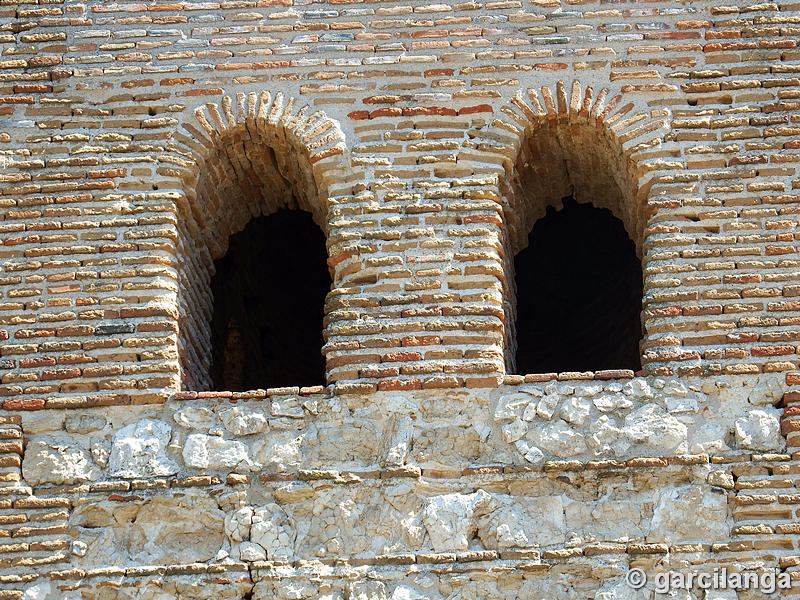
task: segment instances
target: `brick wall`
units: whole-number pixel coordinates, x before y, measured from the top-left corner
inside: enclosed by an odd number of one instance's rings
[[[536,218],[568,190],[614,212],[625,224],[644,261],[645,285],[643,356],[645,369],[658,374],[758,373],[796,368],[796,285],[797,93],[796,6],[790,3],[731,6],[656,2],[641,6],[532,2],[391,5],[331,2],[322,7],[284,2],[150,4],[56,3],[6,5],[3,11],[3,145],[3,380],[6,402],[85,404],[161,401],[176,388],[207,388],[210,261],[224,253],[227,237],[254,215],[293,205],[309,210],[326,233],[335,285],[326,306],[328,380],[359,389],[497,385],[512,362],[513,301],[509,264]]]
[[[346,598],[631,597],[619,580],[625,568],[731,564],[745,570],[777,567],[797,575],[795,414],[800,314],[797,249],[800,177],[800,3],[564,2],[553,0],[449,3],[275,0],[190,3],[9,0],[0,6],[0,385],[4,415],[0,415],[0,558],[0,600],[21,598],[212,597]],[[537,219],[569,193],[619,217],[643,261],[642,371],[514,373],[514,258]],[[284,207],[306,209],[326,235],[332,286],[325,307],[327,386],[234,393],[210,389],[210,277],[230,238],[252,218]],[[522,526],[543,511],[565,526],[550,537]],[[449,514],[460,524],[467,544],[437,539]],[[214,535],[197,538],[192,514]],[[255,401],[244,416],[228,412],[243,401]],[[619,518],[617,529],[601,529],[609,513]]]

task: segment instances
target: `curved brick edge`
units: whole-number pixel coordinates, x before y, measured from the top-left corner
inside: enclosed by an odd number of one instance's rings
[[[643,108],[637,109],[635,100],[626,100],[624,92],[614,92],[605,87],[596,94],[593,86],[584,87],[579,80],[573,80],[568,92],[565,81],[558,81],[554,87],[543,85],[540,92],[532,88],[517,93],[498,109],[503,116],[492,120],[487,126],[470,133],[473,147],[471,159],[503,167],[498,173],[501,190],[505,181],[512,177],[524,142],[536,130],[547,126],[557,134],[559,127],[589,126],[596,130],[598,136],[620,152],[617,162],[623,167],[626,181],[620,182],[623,194],[637,205],[637,215],[643,217],[626,223],[633,241],[641,247],[647,197],[652,179],[656,174],[653,167],[643,164],[647,158],[646,151],[662,144],[672,116],[667,110],[649,111]],[[513,199],[503,198],[503,207],[507,212],[513,205]]]
[[[787,448],[795,448],[800,446],[800,373],[796,372],[788,372],[785,376],[785,381],[788,386],[793,386],[784,393],[782,400],[783,410],[783,414],[781,422],[781,431],[786,439]]]
[[[210,102],[195,109],[190,120],[180,125],[187,135],[177,131],[174,137],[176,143],[171,149],[182,158],[175,174],[181,178],[187,197],[180,200],[184,218],[194,219],[202,208],[192,204],[197,202],[196,188],[204,171],[212,167],[230,139],[241,129],[248,129],[261,137],[265,144],[280,148],[289,145],[294,155],[290,157],[296,167],[304,159],[310,167],[316,189],[307,191],[314,194],[316,202],[311,202],[310,208],[321,227],[327,231],[326,219],[328,188],[335,178],[334,173],[341,172],[347,162],[345,137],[338,122],[320,110],[315,110],[292,97],[286,97],[281,91],[273,95],[268,91],[235,94],[235,99],[225,94],[218,102]]]
[[[192,174],[196,177],[203,164],[216,151],[219,139],[239,126],[256,126],[261,133],[271,140],[286,139],[297,149],[302,149],[312,166],[330,157],[344,154],[346,147],[344,135],[338,122],[328,117],[324,111],[312,109],[309,105],[301,105],[295,97],[285,97],[281,91],[274,96],[268,91],[235,94],[236,103],[230,96],[223,96],[218,103],[210,102],[194,110],[194,122],[183,123],[182,127],[203,146]],[[334,165],[330,163],[319,165],[314,175],[318,178]]]

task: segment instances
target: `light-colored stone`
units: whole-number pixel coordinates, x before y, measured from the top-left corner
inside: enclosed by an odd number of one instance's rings
[[[624,577],[619,578],[615,578],[604,581],[603,584],[594,597],[594,600],[649,600],[653,583],[651,583],[650,589],[633,589],[627,582]]]
[[[389,600],[429,600],[429,596],[427,596],[410,587],[403,585],[399,585],[394,590]]]
[[[538,401],[531,401],[524,409],[522,416],[522,419],[526,422],[531,422],[542,417],[537,413]]]
[[[273,399],[271,405],[271,414],[275,417],[286,417],[294,419],[300,419],[304,417],[304,411],[298,399],[294,397],[286,397],[288,398]]]
[[[297,530],[284,511],[275,502],[271,504],[256,508],[253,513],[250,534],[251,541],[259,545],[266,553],[267,558],[271,560],[288,560],[294,556],[294,545],[297,534]]]
[[[679,380],[668,380],[662,389],[662,392],[668,396],[673,396],[681,398],[687,397],[689,391],[685,383]]]
[[[542,463],[545,457],[545,455],[543,451],[537,447],[531,445],[525,440],[518,440],[515,445],[526,461],[532,464],[537,465]]]
[[[728,436],[728,429],[731,425],[720,419],[701,421],[699,425],[695,427],[691,433],[689,448],[689,452],[695,454],[707,453],[712,455],[716,454],[721,455],[731,450],[725,440]]]
[[[70,548],[71,552],[74,556],[81,557],[85,556],[87,552],[88,548],[88,544],[85,542],[80,540],[76,540],[71,543]]]
[[[414,427],[411,417],[407,415],[399,415],[395,414],[388,418],[385,433],[387,443],[388,442],[385,454],[384,464],[391,465],[401,465],[405,464],[411,447]]]
[[[134,502],[121,503],[108,500],[101,500],[77,506],[69,517],[69,534],[74,539],[72,564],[78,566],[102,564],[107,565],[119,565],[131,561],[129,551],[130,529],[138,514],[140,503]]]
[[[259,436],[255,441],[252,447],[252,458],[254,462],[269,470],[287,471],[293,468],[299,467],[302,463],[301,446],[303,445],[304,437],[293,432],[277,432],[273,431],[263,437]]]
[[[777,378],[773,376],[762,376],[754,387],[747,396],[748,400],[751,404],[760,406],[773,405],[780,401],[783,396],[783,390],[781,385]]]
[[[563,502],[561,496],[525,497],[516,497],[505,495],[497,495],[492,498],[497,507],[481,518],[478,532],[485,548],[502,548],[546,546],[557,544],[563,544],[566,540],[566,531]]]
[[[457,550],[466,550],[472,537],[477,529],[477,518],[490,509],[492,502],[491,496],[482,489],[470,494],[453,493],[436,496],[429,499],[423,512],[422,519],[433,549],[438,552]]]
[[[92,459],[100,468],[105,468],[108,464],[110,456],[110,444],[105,439],[101,442],[92,443],[89,448]]]
[[[277,488],[274,493],[275,498],[279,503],[284,504],[301,501],[315,497],[315,491],[309,484],[302,482],[291,482]]]
[[[173,414],[173,419],[176,424],[184,428],[206,432],[217,424],[217,418],[213,411],[206,407],[194,407],[190,406],[182,409]]]
[[[64,424],[64,428],[68,433],[85,434],[102,430],[107,426],[107,420],[103,415],[85,414],[71,414],[66,417]]]
[[[590,424],[587,440],[588,445],[593,448],[595,455],[600,456],[611,455],[620,457],[625,455],[629,449],[631,445],[617,421],[607,415],[601,415]]]
[[[728,506],[727,494],[704,485],[693,484],[664,489],[658,494],[647,538],[648,542],[682,543],[697,542],[709,543],[727,539],[730,533],[731,520],[728,515]]]
[[[546,420],[551,420],[558,406],[560,399],[558,395],[547,393],[540,400],[537,405],[536,411],[537,415]]]
[[[235,436],[245,436],[268,431],[269,427],[267,415],[262,411],[239,406],[234,406],[225,408],[218,413],[223,425],[228,432]]]
[[[230,541],[235,543],[250,539],[250,531],[254,511],[252,507],[245,506],[227,514],[224,521],[225,532]]]
[[[645,520],[644,499],[635,496],[629,500],[622,500],[606,497],[593,502],[573,501],[567,502],[564,508],[567,532],[573,535],[580,544],[592,542],[624,542],[643,539],[645,532],[643,521]]]
[[[631,400],[621,393],[605,393],[593,399],[593,403],[597,410],[604,413],[627,410],[633,406],[633,402]]]
[[[570,397],[562,403],[559,409],[560,416],[567,422],[579,427],[584,426],[589,419],[593,405],[589,400],[577,397]]]
[[[654,392],[650,384],[647,380],[640,378],[636,378],[625,383],[622,387],[622,391],[625,395],[650,400],[654,397]]]
[[[50,595],[55,591],[51,582],[44,581],[46,582],[38,582],[26,588],[22,597],[22,600],[49,600],[54,596]]]
[[[144,419],[121,428],[114,436],[109,462],[111,475],[116,477],[133,478],[155,477],[172,475],[178,472],[178,465],[166,455],[171,435],[171,428],[166,422],[149,419]]]
[[[720,487],[727,489],[734,489],[734,480],[732,474],[726,471],[712,471],[707,478],[707,484]]]
[[[624,421],[623,430],[629,442],[642,452],[647,453],[653,453],[657,455],[685,453],[687,444],[687,427],[660,407],[654,404],[648,404],[627,415]]]
[[[249,542],[242,542],[239,547],[239,555],[241,560],[248,562],[263,560],[266,560],[267,554],[261,546],[257,544]]]
[[[227,440],[221,437],[201,434],[190,434],[187,439],[183,449],[183,458],[187,466],[202,469],[218,469],[233,468],[240,465],[249,466],[250,462],[248,456],[247,447],[241,442],[233,440]]]
[[[587,450],[584,435],[563,421],[559,419],[534,428],[530,429],[526,437],[533,444],[559,458],[573,458],[584,454]]]
[[[393,415],[402,415],[409,416],[418,412],[418,405],[409,398],[402,395],[393,394],[386,397],[384,402],[381,404],[380,409],[386,416]]]
[[[775,409],[751,410],[746,416],[736,420],[735,427],[736,443],[739,448],[758,451],[776,451],[784,448],[785,442],[780,432],[779,412]]]
[[[502,429],[504,442],[511,443],[515,442],[524,436],[528,430],[528,426],[521,419],[517,418],[510,423],[503,425]]]
[[[218,508],[217,504],[205,491],[188,489],[182,495],[169,497],[155,497],[141,505],[135,520],[130,527],[130,557],[141,564],[181,564],[198,561],[205,561],[213,559],[225,541],[224,528],[224,513]]]
[[[593,398],[602,393],[603,393],[604,389],[603,385],[591,383],[582,386],[575,391],[580,396],[586,398]]]
[[[685,413],[697,413],[699,409],[697,400],[693,397],[688,397],[685,396],[681,397],[666,397],[664,403],[666,410],[670,413],[676,414]]]
[[[64,434],[56,434],[51,436],[40,438],[30,442],[25,450],[22,466],[22,473],[25,481],[32,485],[44,483],[63,484],[70,484],[98,480],[103,473],[94,462],[89,451],[79,445],[79,438]]]
[[[494,412],[494,418],[497,420],[504,420],[513,419],[519,415],[531,401],[531,396],[523,393],[513,393],[501,397],[498,402]]]

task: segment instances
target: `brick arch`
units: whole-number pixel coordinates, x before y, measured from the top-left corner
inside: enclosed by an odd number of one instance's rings
[[[229,236],[242,230],[251,218],[269,214],[281,208],[298,208],[309,212],[326,235],[330,233],[328,210],[330,184],[334,177],[340,180],[347,161],[345,139],[339,124],[325,114],[280,93],[273,95],[265,91],[223,96],[219,101],[196,108],[191,119],[182,124],[183,131],[176,134],[172,161],[181,186],[176,195],[178,236],[176,249],[179,273],[178,310],[178,340],[183,386],[189,389],[206,389],[210,384],[208,376],[211,359],[209,324],[213,310],[209,279],[214,271],[214,261],[226,253]]]
[[[580,146],[577,142],[592,142],[591,151],[604,152],[603,158],[625,200],[623,205],[607,206],[625,225],[631,238],[640,250],[646,221],[647,197],[656,169],[649,166],[648,152],[661,145],[669,128],[670,115],[667,110],[653,111],[638,109],[634,101],[626,99],[623,93],[614,93],[605,87],[596,94],[593,87],[585,87],[576,79],[567,92],[567,85],[561,80],[553,86],[542,86],[540,92],[532,88],[519,92],[499,108],[501,115],[479,130],[472,132],[470,141],[478,152],[475,158],[496,165],[507,229],[513,245],[525,236],[538,215],[517,207],[521,193],[520,169],[527,142],[537,135],[554,140],[562,146]],[[563,178],[553,193],[558,193],[567,185]],[[576,188],[576,193],[587,194]]]
[[[185,196],[179,207],[186,223],[224,240],[231,232],[210,227],[224,215],[217,214],[223,202],[212,188],[225,183],[225,178],[235,172],[259,176],[270,175],[281,178],[270,192],[277,192],[288,206],[293,202],[286,194],[296,193],[297,207],[309,211],[323,230],[327,232],[327,213],[328,185],[334,171],[341,170],[345,162],[345,138],[339,124],[321,111],[315,111],[307,105],[300,106],[295,98],[278,93],[274,96],[267,91],[236,94],[235,101],[226,95],[217,103],[209,103],[195,109],[192,120],[181,125],[189,135],[176,138],[188,158],[180,175]],[[261,165],[240,163],[247,155],[236,150],[252,148],[259,144],[266,150],[272,151],[269,164]],[[209,245],[224,253],[224,244],[209,238]],[[251,180],[243,179],[243,191],[254,192]],[[197,200],[205,193],[212,205],[205,205]],[[257,172],[253,169],[268,169],[278,167],[270,172]],[[269,210],[270,206],[265,204],[260,208]],[[225,198],[228,205],[233,198]],[[275,154],[275,149],[285,150]]]
[[[514,288],[513,257],[526,245],[528,234],[536,221],[544,215],[548,206],[560,207],[562,197],[573,194],[579,202],[591,202],[595,207],[608,209],[622,221],[640,256],[644,254],[644,235],[647,224],[650,188],[656,176],[666,170],[681,167],[664,160],[665,136],[669,130],[670,114],[668,110],[651,110],[640,107],[623,93],[604,88],[596,94],[593,87],[585,87],[577,79],[569,87],[564,81],[537,90],[532,88],[518,92],[495,112],[497,116],[483,127],[470,132],[467,143],[469,160],[481,164],[481,169],[495,174],[498,194],[495,200],[500,218],[505,326],[505,360],[507,368],[512,367],[514,342]]]

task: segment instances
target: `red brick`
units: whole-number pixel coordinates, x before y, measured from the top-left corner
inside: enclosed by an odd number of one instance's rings
[[[751,350],[751,356],[773,356],[794,354],[796,351],[794,346],[782,345],[776,346],[767,346],[753,347]]]
[[[381,359],[382,362],[400,362],[417,361],[422,360],[422,355],[418,352],[396,352],[383,355]]]
[[[12,411],[25,410],[42,410],[45,406],[45,399],[29,398],[18,398],[14,399],[8,398],[3,401],[3,406],[4,410]]]
[[[491,106],[487,104],[483,104],[460,108],[458,112],[459,115],[466,114],[472,114],[485,112],[490,113],[494,111]]]
[[[422,388],[421,381],[417,379],[399,380],[386,379],[378,383],[378,391],[385,391],[412,390],[418,390]]]
[[[81,377],[81,370],[77,367],[72,369],[62,369],[46,370],[42,372],[42,380],[54,380],[76,378]]]

